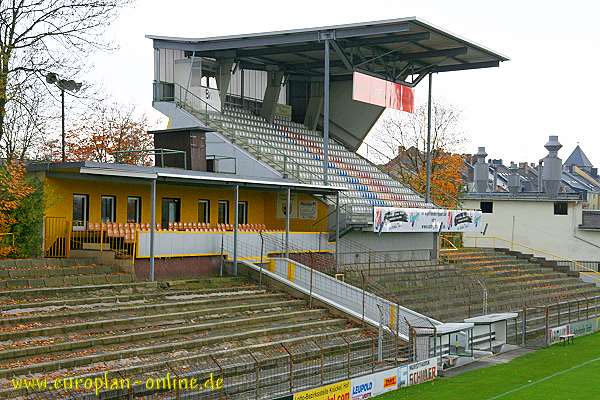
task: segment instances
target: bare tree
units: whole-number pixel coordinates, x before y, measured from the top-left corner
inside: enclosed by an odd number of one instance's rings
[[[31,133],[39,130],[39,126],[32,130],[32,125],[36,120],[35,115],[39,92],[45,85],[44,77],[49,72],[57,73],[66,78],[74,76],[86,63],[87,56],[93,51],[100,49],[109,49],[111,45],[102,38],[102,34],[114,19],[119,9],[133,0],[0,0],[0,143],[5,143],[6,153],[7,118],[9,109],[14,106],[14,116],[24,112],[29,116],[28,125],[23,127],[13,124],[10,128],[11,146],[20,141],[20,146],[27,145],[32,141]],[[17,134],[22,135],[17,142],[13,136]],[[23,128],[25,131],[14,130]]]
[[[401,174],[420,174],[426,163],[427,129],[427,105],[419,105],[413,114],[402,113],[400,118],[387,116],[381,123],[375,134],[375,139],[383,145],[386,153],[393,153],[393,161],[397,168],[397,172]],[[467,138],[461,127],[461,112],[455,107],[438,102],[433,102],[432,107],[431,152],[433,161],[443,154],[460,151]],[[432,171],[434,174],[437,165],[432,163]]]

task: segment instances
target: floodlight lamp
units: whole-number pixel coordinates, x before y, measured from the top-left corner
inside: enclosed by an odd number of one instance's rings
[[[46,82],[49,84],[55,84],[58,80],[57,74],[53,73],[47,73],[46,76]]]

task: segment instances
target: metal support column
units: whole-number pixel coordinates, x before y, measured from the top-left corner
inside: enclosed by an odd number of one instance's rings
[[[238,217],[239,207],[239,185],[235,185],[234,194],[234,225],[233,223],[234,228],[233,235],[234,233],[233,256],[233,275],[236,276],[238,275],[238,263],[237,265],[238,257],[238,221],[239,215]]]
[[[61,88],[61,142],[62,162],[66,162],[66,151],[65,128],[65,90]]]
[[[289,187],[287,188],[286,199],[285,232],[285,252],[286,258],[289,258],[289,236],[290,226],[291,204],[291,190]]]
[[[154,247],[155,241],[156,219],[156,177],[151,182],[151,215],[150,240],[149,277],[150,281],[155,281],[155,270]]]
[[[336,209],[336,217],[335,215],[336,220],[335,225],[336,223],[335,240],[335,249],[336,257],[335,255],[336,265],[336,273],[338,273],[340,264],[339,251],[340,228],[340,220],[339,197],[339,192],[337,192],[336,195],[335,205]]]
[[[430,203],[431,199],[431,135],[431,128],[432,96],[432,73],[429,73],[428,79],[429,85],[428,90],[427,117],[428,121],[427,128],[426,169],[426,188],[425,201]]]
[[[330,75],[330,51],[329,38],[324,40],[325,45],[324,64],[324,86],[323,84],[324,92],[323,117],[323,172],[324,176],[323,179],[324,185],[328,185],[328,175],[329,153],[328,144],[329,146],[329,97]]]

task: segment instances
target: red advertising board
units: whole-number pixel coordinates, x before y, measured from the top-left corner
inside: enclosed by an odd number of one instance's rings
[[[413,89],[398,83],[388,81],[358,72],[353,72],[353,99],[359,101],[384,107],[391,108],[412,113],[414,109],[414,102]]]

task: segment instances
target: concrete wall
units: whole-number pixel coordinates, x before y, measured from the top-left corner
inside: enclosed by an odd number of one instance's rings
[[[435,236],[438,234],[430,233],[383,233],[379,235],[374,232],[353,231],[348,233],[341,239],[340,243],[343,243],[345,238],[363,245],[375,251],[404,252],[404,257],[401,261],[414,261],[429,260],[432,253],[436,248]],[[344,252],[344,246],[342,245],[340,252]]]
[[[486,237],[496,237],[507,240],[508,242],[496,241],[496,247],[509,247],[511,239],[513,239],[513,220],[514,222],[514,241],[521,244],[562,257],[579,261],[600,261],[600,232],[578,230],[578,226],[582,219],[582,204],[578,202],[569,202],[568,215],[554,215],[554,202],[548,201],[499,200],[493,202],[493,213],[484,213],[482,217],[482,226],[488,224]],[[480,209],[480,200],[463,200],[463,208],[468,209]],[[468,234],[464,244],[469,247],[475,244],[473,237],[482,237],[482,234]],[[491,246],[492,240],[478,241],[478,246]],[[514,247],[518,251],[526,251],[526,249]]]

